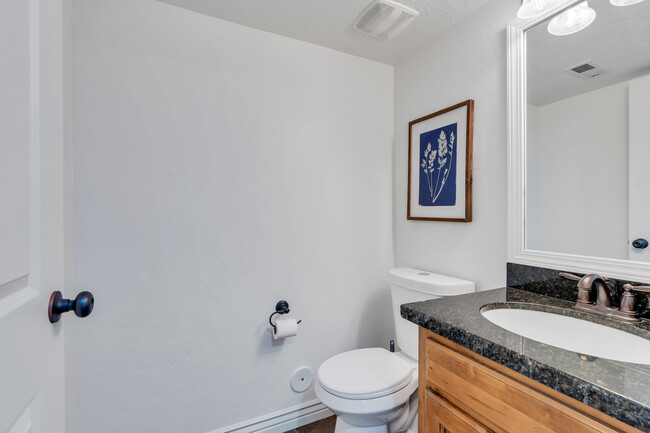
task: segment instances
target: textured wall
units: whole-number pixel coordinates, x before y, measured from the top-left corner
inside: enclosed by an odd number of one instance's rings
[[[74,158],[74,286],[94,290],[96,310],[87,320],[67,322],[69,433],[207,432],[315,399],[313,391],[298,395],[289,388],[289,375],[301,364],[316,369],[323,360],[343,350],[386,343],[393,333],[387,273],[392,266],[391,207],[391,161],[393,129],[393,71],[391,67],[198,14],[153,0],[74,0],[72,5],[73,41],[72,87]],[[266,322],[277,300],[288,299],[294,316],[303,320],[299,336],[280,345],[272,345]]]
[[[505,284],[507,175],[506,170],[506,25],[514,18],[520,2],[516,0],[496,0],[490,2],[447,32],[428,47],[395,67],[395,134],[394,161],[394,227],[396,264],[417,267],[476,281],[478,291],[501,286]],[[473,223],[462,223],[406,221],[408,126],[410,121],[465,100],[475,99],[473,195]]]

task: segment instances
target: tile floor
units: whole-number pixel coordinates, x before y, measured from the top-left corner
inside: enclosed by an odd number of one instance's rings
[[[336,417],[334,415],[330,417],[326,418],[304,426],[289,431],[284,433],[333,433],[335,428]]]

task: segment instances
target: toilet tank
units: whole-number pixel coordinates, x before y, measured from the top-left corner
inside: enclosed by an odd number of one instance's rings
[[[391,296],[396,335],[396,343],[400,350],[414,360],[418,360],[418,326],[411,322],[401,317],[400,308],[402,304],[474,292],[476,287],[473,282],[435,273],[409,268],[397,268],[390,270]]]

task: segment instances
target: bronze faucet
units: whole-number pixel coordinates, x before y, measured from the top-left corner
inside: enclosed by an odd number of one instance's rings
[[[575,308],[579,310],[591,312],[603,316],[611,317],[633,322],[641,321],[638,311],[636,311],[636,301],[632,290],[650,293],[650,286],[633,286],[628,283],[623,286],[625,291],[621,299],[621,305],[620,310],[611,306],[611,298],[607,278],[594,274],[588,274],[581,277],[568,273],[560,273],[560,277],[578,281],[578,297]],[[592,295],[595,291],[595,301],[592,301]]]

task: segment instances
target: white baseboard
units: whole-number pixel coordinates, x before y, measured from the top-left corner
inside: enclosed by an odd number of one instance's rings
[[[313,400],[308,402],[289,408],[240,423],[208,432],[209,433],[282,433],[333,415],[329,409],[318,400]]]

